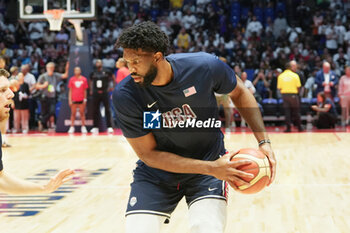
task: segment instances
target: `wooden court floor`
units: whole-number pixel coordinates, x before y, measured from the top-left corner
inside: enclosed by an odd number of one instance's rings
[[[53,194],[33,196],[14,196],[0,195],[0,233],[107,233],[124,232],[124,216],[133,169],[137,158],[122,136],[76,136],[30,136],[9,138],[12,148],[3,149],[3,160],[6,170],[20,177],[39,182],[46,179],[60,169],[71,168],[77,169],[76,177]],[[243,195],[230,190],[226,233],[296,233],[301,232],[330,233],[350,233],[350,133],[338,133],[296,133],[286,134],[280,133],[270,134],[278,161],[278,170],[275,184],[256,195]],[[173,214],[170,223],[163,228],[164,233],[181,233],[188,232],[187,217],[187,208],[183,200]],[[253,135],[248,133],[230,134],[225,139],[227,148],[231,150],[246,147],[256,147]]]

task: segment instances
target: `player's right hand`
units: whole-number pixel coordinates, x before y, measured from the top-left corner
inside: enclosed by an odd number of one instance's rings
[[[215,161],[213,161],[213,164],[212,175],[218,179],[227,181],[234,189],[238,189],[237,188],[234,184],[235,182],[240,184],[243,185],[249,185],[249,183],[240,178],[253,178],[253,175],[249,173],[244,172],[237,169],[237,167],[244,165],[247,165],[251,163],[251,161],[247,160],[231,161],[232,156],[236,154],[238,152],[228,152],[230,153],[226,154],[220,158]]]
[[[50,193],[54,191],[58,188],[63,184],[72,179],[71,175],[73,175],[75,174],[74,170],[68,169],[64,170],[62,170],[59,172],[53,177],[52,177],[46,185],[44,185],[44,193]]]

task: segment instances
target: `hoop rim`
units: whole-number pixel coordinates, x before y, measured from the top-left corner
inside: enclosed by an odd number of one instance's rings
[[[63,13],[66,12],[64,9],[50,9],[43,12],[43,13],[48,20],[49,16],[50,18],[59,19],[62,17],[63,19]]]
[[[52,31],[59,31],[61,30],[61,26],[64,18],[64,14],[65,10],[63,9],[51,9],[43,12],[45,13],[44,14],[48,22],[49,22],[51,32]]]

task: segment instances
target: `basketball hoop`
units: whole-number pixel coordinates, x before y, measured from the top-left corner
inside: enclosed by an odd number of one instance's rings
[[[66,11],[62,9],[52,9],[44,12],[44,14],[50,25],[50,30],[53,31],[59,31],[61,30],[61,26],[63,21],[63,13]]]

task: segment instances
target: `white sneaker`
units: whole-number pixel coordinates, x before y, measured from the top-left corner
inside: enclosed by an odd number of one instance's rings
[[[24,134],[28,134],[28,130],[22,130],[23,135]]]
[[[113,134],[114,133],[114,129],[111,127],[110,126],[107,130],[107,131],[109,134]]]
[[[68,131],[69,134],[73,134],[75,132],[75,128],[71,126]]]
[[[99,129],[95,127],[96,128],[92,128],[90,131],[90,133],[94,134],[98,134],[99,133]]]
[[[85,126],[82,126],[81,129],[81,133],[86,134],[87,132],[87,130]]]

